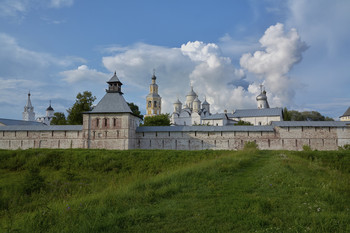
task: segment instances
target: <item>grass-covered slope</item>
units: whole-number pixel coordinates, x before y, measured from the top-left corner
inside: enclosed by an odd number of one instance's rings
[[[350,151],[320,152],[252,151],[144,151],[140,150],[126,151],[84,150],[42,150],[0,151],[0,232],[350,232]]]

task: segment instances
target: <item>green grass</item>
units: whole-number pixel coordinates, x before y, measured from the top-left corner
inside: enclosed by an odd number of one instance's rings
[[[12,151],[0,150],[0,232],[350,232],[350,152],[345,150],[328,152],[306,151],[299,152],[281,151],[262,151],[250,149],[243,151],[146,151],[142,150],[120,151],[94,150],[53,150],[38,149]]]

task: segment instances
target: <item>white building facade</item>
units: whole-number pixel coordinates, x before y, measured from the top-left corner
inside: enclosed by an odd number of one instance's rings
[[[248,122],[253,125],[270,125],[274,121],[283,121],[283,112],[282,108],[270,108],[267,98],[266,92],[261,86],[261,93],[256,97],[257,103],[257,109],[247,109],[237,110],[231,113],[226,112],[222,113],[210,114],[210,105],[205,99],[202,104],[197,95],[193,90],[193,86],[186,96],[186,102],[184,107],[179,99],[174,103],[174,111],[171,117],[171,121],[172,125],[187,125],[185,126],[200,125],[223,126],[237,124],[238,121],[243,121]]]
[[[198,99],[198,95],[194,91],[192,85],[191,88],[189,92],[186,96],[186,102],[184,106],[183,107],[181,102],[178,98],[177,101],[173,103],[174,109],[174,111],[171,116],[171,124],[174,125],[185,125],[189,126],[196,125],[201,125],[202,123],[202,118],[206,117],[210,115],[210,104],[205,100],[204,99],[203,103]]]
[[[46,116],[39,117],[35,120],[38,122],[45,123],[43,124],[50,125],[52,120],[54,116],[54,110],[51,105],[51,101],[50,100],[50,104],[49,106],[46,110]]]

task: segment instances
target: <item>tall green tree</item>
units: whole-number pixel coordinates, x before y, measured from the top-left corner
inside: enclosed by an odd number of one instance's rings
[[[134,115],[135,115],[141,118],[142,120],[144,116],[142,115],[140,111],[138,106],[132,102],[131,103],[127,102],[127,103]]]
[[[54,116],[50,124],[53,125],[66,125],[67,123],[66,117],[65,116],[63,112],[56,112],[55,111]]]
[[[161,115],[150,116],[146,116],[144,119],[144,124],[141,126],[170,126],[170,123],[169,114],[159,114]]]
[[[67,110],[68,114],[67,119],[67,123],[71,125],[79,125],[83,123],[83,112],[90,111],[92,110],[92,105],[96,98],[95,96],[92,96],[92,93],[88,91],[84,91],[82,94],[79,92],[76,97],[76,101],[72,107]]]

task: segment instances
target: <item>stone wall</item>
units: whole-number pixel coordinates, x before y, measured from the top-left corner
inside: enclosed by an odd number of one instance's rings
[[[312,149],[323,150],[336,150],[340,146],[350,143],[350,127],[346,125],[342,127],[336,126],[332,127],[296,126],[291,127],[269,126],[257,126],[209,127],[205,126],[169,127],[137,127],[139,121],[138,118],[130,114],[109,115],[109,114],[84,115],[84,126],[80,126],[81,130],[57,130],[62,128],[57,126],[50,130],[38,130],[37,128],[34,130],[25,130],[24,126],[17,130],[11,130],[5,127],[0,127],[0,149],[54,148],[93,148],[116,149],[162,149],[185,150],[201,150],[205,149],[222,150],[235,150],[242,149],[245,143],[249,141],[255,141],[260,149],[277,150],[281,149],[292,150],[302,150],[304,145],[309,145]],[[95,121],[99,118],[102,124],[97,125]]]
[[[84,148],[84,143],[83,136],[81,131],[46,131],[26,131],[0,131],[0,149],[17,149],[40,148]]]
[[[337,150],[338,146],[342,146],[346,144],[350,144],[350,127],[274,127],[272,131],[207,131],[191,131],[150,131],[138,132],[136,140],[136,148],[143,149],[163,149],[186,150],[201,150],[205,149],[224,150],[235,150],[242,149],[245,143],[251,141],[255,141],[260,149],[275,150],[302,150],[304,145],[310,146],[312,149],[323,150]]]

